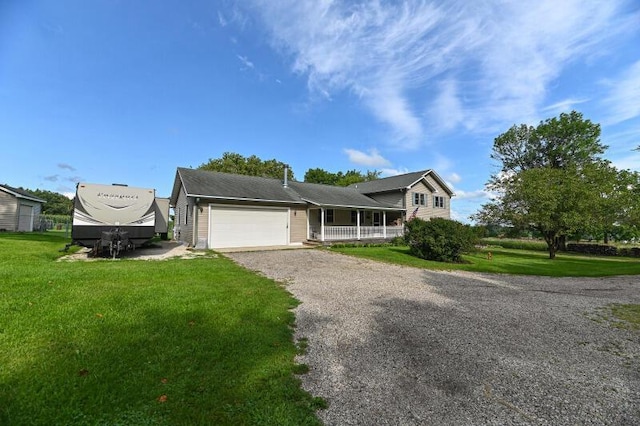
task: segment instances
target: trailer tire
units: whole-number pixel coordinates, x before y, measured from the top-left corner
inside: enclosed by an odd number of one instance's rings
[[[161,240],[166,241],[168,240],[168,233],[160,233],[160,236]]]

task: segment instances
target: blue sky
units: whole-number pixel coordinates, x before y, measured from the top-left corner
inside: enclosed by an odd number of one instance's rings
[[[7,0],[0,2],[0,141],[2,160],[0,183],[73,194],[76,182],[118,183],[155,188],[159,196],[169,196],[177,167],[196,167],[227,151],[290,163],[298,181],[310,167],[336,172],[352,169],[382,171],[384,176],[432,168],[455,189],[452,216],[463,221],[491,196],[483,187],[497,166],[489,157],[494,138],[515,124],[532,123],[575,109],[602,126],[602,142],[610,147],[606,155],[616,166],[640,171],[640,152],[632,150],[640,144],[640,4],[639,0],[433,1],[372,1],[288,0],[241,1]]]

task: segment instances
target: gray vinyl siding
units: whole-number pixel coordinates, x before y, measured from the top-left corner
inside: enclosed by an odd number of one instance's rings
[[[429,176],[427,176],[427,180],[431,186],[437,190],[437,192],[432,192],[430,188],[426,186],[423,181],[417,183],[405,193],[405,197],[407,216],[409,218],[417,207],[418,209],[416,217],[426,220],[435,217],[450,218],[450,197],[446,191],[434,180]],[[426,200],[426,206],[419,206],[413,205],[413,195],[415,192],[425,194]],[[434,207],[433,196],[442,196],[444,199],[444,208]]]
[[[289,236],[290,240],[290,244],[301,243],[307,241],[307,210],[305,206],[296,206],[290,208],[290,232]]]
[[[179,192],[174,210],[175,215],[174,232],[174,238],[177,240],[191,245],[193,241],[193,225],[192,214],[188,208],[188,199],[182,186]]]
[[[427,182],[433,187],[437,189],[437,193],[433,193],[429,201],[429,205],[431,209],[432,217],[440,217],[450,219],[450,209],[451,197],[443,187],[439,185],[437,181],[430,175],[427,175],[426,178]],[[443,197],[444,201],[444,208],[438,208],[434,207],[433,202],[433,195]]]
[[[17,230],[17,215],[18,205],[16,197],[3,191],[0,191],[0,230],[13,231]]]

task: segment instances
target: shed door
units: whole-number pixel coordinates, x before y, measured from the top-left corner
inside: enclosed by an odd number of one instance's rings
[[[31,232],[33,229],[33,206],[25,205],[21,204],[19,210],[18,231]]]
[[[209,222],[209,248],[249,247],[256,246],[287,245],[289,241],[288,209],[279,208],[259,207],[227,206],[214,205],[210,207]]]

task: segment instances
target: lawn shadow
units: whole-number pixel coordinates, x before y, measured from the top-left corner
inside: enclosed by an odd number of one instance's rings
[[[250,308],[239,312],[235,323],[216,322],[215,317],[204,311],[174,312],[169,307],[165,310],[152,309],[140,310],[136,318],[113,318],[108,314],[97,314],[91,325],[84,325],[82,330],[63,330],[52,328],[45,333],[47,337],[37,353],[33,353],[14,370],[5,375],[6,380],[0,387],[0,424],[251,424],[262,418],[277,423],[278,411],[284,409],[301,424],[308,423],[310,397],[300,390],[298,381],[291,373],[291,363],[282,362],[283,358],[292,360],[295,352],[290,329],[283,321],[271,320]]]

